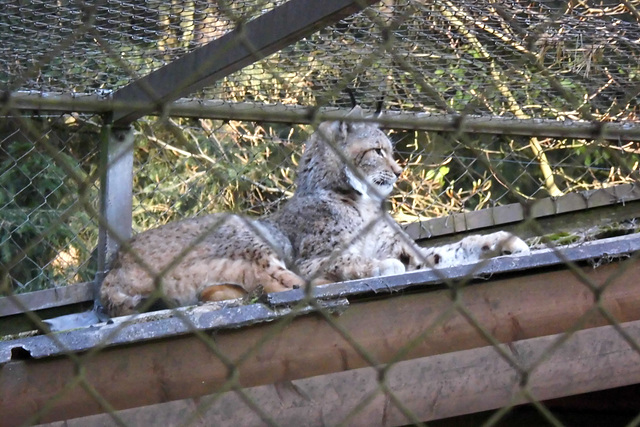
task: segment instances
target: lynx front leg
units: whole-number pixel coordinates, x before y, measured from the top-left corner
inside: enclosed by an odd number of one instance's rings
[[[221,268],[214,277],[218,278],[218,283],[206,285],[200,293],[200,299],[204,301],[217,301],[242,297],[248,292],[252,292],[260,285],[266,293],[286,291],[304,286],[305,282],[301,277],[286,268],[285,264],[274,255],[250,261],[246,260],[221,260]]]
[[[508,232],[501,231],[492,234],[468,236],[456,243],[432,248],[422,248],[421,253],[426,259],[426,263],[425,267],[447,267],[474,262],[502,255],[525,254],[529,252],[529,248],[526,243],[516,236]]]
[[[397,259],[391,258],[381,260],[360,256],[360,255],[348,253],[334,257],[321,257],[303,261],[298,266],[301,274],[305,277],[311,280],[312,286],[335,282],[405,273],[405,267],[402,262]]]

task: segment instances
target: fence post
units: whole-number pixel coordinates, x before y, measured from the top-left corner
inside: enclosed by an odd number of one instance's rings
[[[115,128],[110,124],[106,124],[102,127],[100,146],[100,167],[101,171],[100,188],[100,213],[102,220],[99,227],[98,256],[98,266],[94,284],[94,295],[96,304],[99,304],[99,287],[122,240],[126,240],[132,236],[132,215],[133,153],[134,138],[132,125],[125,128]]]

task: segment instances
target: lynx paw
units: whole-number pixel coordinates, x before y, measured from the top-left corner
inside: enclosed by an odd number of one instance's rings
[[[391,258],[380,261],[374,274],[376,276],[385,276],[390,275],[401,274],[405,272],[405,267],[403,263],[397,259],[393,258]]]
[[[523,240],[508,232],[501,231],[485,236],[487,240],[482,247],[482,250],[489,253],[489,256],[509,255],[522,254],[526,254],[530,252],[528,245]]]

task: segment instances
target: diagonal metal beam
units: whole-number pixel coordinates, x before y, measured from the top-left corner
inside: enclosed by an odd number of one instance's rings
[[[133,108],[116,110],[113,114],[113,120],[115,125],[125,125],[145,114],[162,109],[162,105],[194,92],[283,48],[313,33],[321,28],[359,11],[379,0],[291,0],[253,20],[238,26],[235,30],[185,55],[169,64],[126,86],[114,93],[114,101],[125,102]]]

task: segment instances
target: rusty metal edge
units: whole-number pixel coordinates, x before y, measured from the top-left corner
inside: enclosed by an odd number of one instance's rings
[[[260,323],[270,322],[291,315],[305,315],[321,308],[332,311],[342,310],[348,306],[348,301],[342,297],[327,301],[320,301],[317,306],[306,304],[293,309],[288,307],[269,307],[263,304],[242,305],[238,300],[194,306],[121,317],[84,328],[47,335],[41,335],[0,342],[0,365],[10,361],[17,351],[23,358],[26,354],[29,358],[38,359],[82,352],[98,347],[108,347],[126,344],[139,343],[165,338],[177,337],[199,331],[222,329],[233,329]]]
[[[508,405],[528,403],[526,398],[517,395],[522,378],[492,346],[478,348],[398,362],[383,376],[387,389],[422,422],[496,409]],[[627,343],[613,326],[603,326],[576,332],[546,360],[543,353],[565,337],[559,334],[517,341],[500,347],[523,367],[528,367],[543,359],[526,384],[533,396],[540,401],[640,383],[640,355]],[[243,393],[260,404],[262,411],[279,425],[295,425],[303,418],[310,425],[337,425],[345,420],[359,404],[379,389],[380,374],[376,368],[368,367],[296,380],[281,386],[273,384],[246,388]],[[210,395],[195,399],[186,399],[119,411],[115,414],[125,423],[133,425],[150,425],[159,420],[172,425],[182,425],[198,412],[200,421],[212,425],[261,425],[264,421],[256,412],[248,410],[245,401],[235,392],[228,392],[218,396]],[[401,425],[411,423],[382,392],[366,408],[353,416],[350,423],[360,425]],[[72,425],[106,425],[112,422],[111,414],[100,414],[72,420]],[[640,320],[619,325],[627,336],[640,342]]]
[[[612,319],[618,323],[640,320],[640,262],[635,258],[629,261],[619,261],[596,268],[584,267],[580,276],[569,270],[541,272],[529,275],[493,280],[480,286],[462,288],[453,303],[450,290],[421,293],[399,294],[393,297],[354,302],[339,316],[311,314],[279,322],[264,323],[233,330],[220,330],[214,333],[179,336],[105,349],[71,358],[65,356],[41,359],[15,360],[0,366],[0,403],[12,411],[4,411],[2,423],[10,425],[28,422],[48,422],[104,412],[108,409],[95,398],[97,394],[115,410],[212,394],[218,391],[277,383],[382,364],[484,347],[491,343],[469,320],[479,325],[498,342],[507,344],[531,338],[608,325]],[[602,289],[596,306],[594,294],[585,282]],[[618,377],[626,377],[628,372],[616,372]],[[357,342],[362,351],[355,349],[351,342]],[[338,330],[343,330],[351,338],[347,339]],[[466,315],[455,307],[464,306]],[[90,383],[93,393],[85,387]],[[600,310],[608,310],[605,317]]]
[[[325,299],[372,294],[385,294],[399,292],[416,286],[437,285],[463,280],[486,279],[499,274],[519,272],[527,270],[560,265],[570,262],[574,263],[603,258],[624,257],[640,250],[640,233],[555,248],[538,250],[522,256],[506,256],[490,259],[479,263],[439,269],[415,271],[393,276],[387,276],[322,285],[312,289],[312,296],[317,299]],[[305,301],[306,295],[302,289],[270,294],[267,296],[270,306],[287,306]]]

